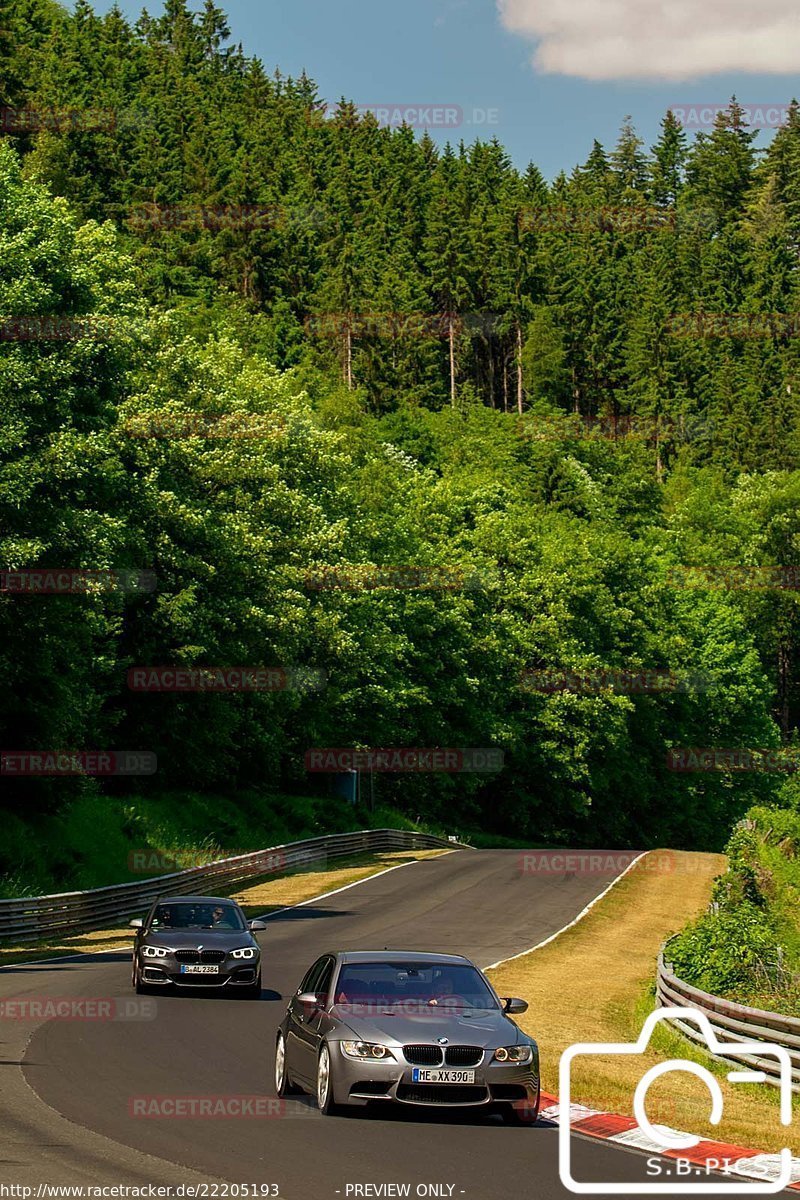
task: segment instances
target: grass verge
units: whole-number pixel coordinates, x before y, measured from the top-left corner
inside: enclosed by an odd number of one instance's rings
[[[91,889],[126,882],[139,882],[144,876],[173,871],[293,841],[368,828],[418,828],[404,816],[392,809],[365,810],[334,796],[308,796],[241,791],[234,796],[180,792],[128,796],[122,801],[90,791],[65,803],[54,813],[40,813],[25,820],[0,805],[3,836],[0,840],[0,897],[13,898]]]
[[[654,983],[658,950],[665,940],[707,907],[714,879],[726,867],[723,855],[679,853],[669,856],[675,867],[669,873],[647,869],[647,859],[620,881],[584,919],[546,946],[492,970],[492,981],[500,994],[526,998],[531,1007],[519,1022],[540,1043],[543,1089],[558,1094],[558,1069],[561,1052],[575,1042],[633,1042],[638,1036],[645,1018],[655,1005]],[[652,1121],[749,1148],[774,1152],[788,1144],[796,1155],[800,1150],[800,1139],[793,1125],[787,1129],[779,1125],[778,1090],[766,1085],[730,1085],[725,1077],[729,1068],[714,1062],[675,1033],[659,1031],[644,1056],[579,1058],[573,1064],[572,1100],[599,1110],[633,1115],[632,1098],[636,1086],[646,1069],[671,1056],[701,1062],[719,1078],[725,1103],[723,1122],[715,1127],[708,1122],[710,1098],[703,1082],[684,1072],[663,1077],[650,1088],[647,1110]],[[794,1108],[800,1117],[800,1097]]]
[[[449,853],[445,848],[363,855],[336,860],[333,865],[325,864],[309,867],[300,872],[291,872],[263,877],[244,886],[240,883],[220,893],[233,896],[241,905],[249,918],[275,911],[365,879],[390,867]],[[134,932],[125,927],[83,933],[37,943],[28,942],[12,946],[0,946],[0,966],[72,954],[95,953],[115,949],[130,949]]]
[[[716,884],[714,892],[715,909],[689,925],[669,948],[678,975],[701,989],[749,1006],[794,1016],[800,1015],[800,910],[800,813],[795,809],[753,807],[735,827],[725,850],[729,869]]]

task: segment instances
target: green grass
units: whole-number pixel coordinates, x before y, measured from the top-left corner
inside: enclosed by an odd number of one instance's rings
[[[485,849],[542,849],[547,848],[544,843],[540,843],[529,839],[518,839],[484,832],[480,830],[473,830],[463,834],[459,834],[460,838],[476,848]]]
[[[0,809],[3,833],[0,845],[0,898],[95,888],[149,877],[232,855],[305,838],[372,827],[420,828],[393,810],[363,811],[338,798],[242,792],[232,797],[178,792],[154,797],[132,797],[122,800],[90,794],[76,799],[59,812],[25,821]]]
[[[669,947],[675,973],[704,990],[752,1006],[800,1016],[800,812],[793,804],[791,808],[761,807],[752,808],[735,829],[727,846],[728,870],[715,883],[713,909],[690,924]],[[796,785],[792,785],[784,799],[792,799]]]

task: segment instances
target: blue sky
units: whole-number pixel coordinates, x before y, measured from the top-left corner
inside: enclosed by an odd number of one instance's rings
[[[629,113],[648,147],[657,136],[666,107],[685,106],[687,128],[706,127],[709,115],[698,107],[725,103],[732,93],[754,109],[755,123],[774,124],[776,109],[800,92],[800,76],[788,68],[800,59],[800,21],[791,10],[794,0],[718,0],[703,7],[694,0],[672,0],[669,10],[660,0],[595,0],[587,7],[575,0],[334,0],[217,0],[229,14],[235,39],[272,69],[297,76],[304,67],[331,105],[343,94],[362,106],[386,108],[385,121],[396,121],[399,106],[439,142],[496,135],[521,169],[533,159],[548,179],[586,159],[595,136],[612,148],[623,118]],[[134,18],[141,11],[141,0],[121,0],[122,11]],[[106,12],[113,0],[94,0],[97,11]],[[756,145],[766,145],[771,135],[766,127]],[[161,12],[159,0],[150,0],[150,12]]]

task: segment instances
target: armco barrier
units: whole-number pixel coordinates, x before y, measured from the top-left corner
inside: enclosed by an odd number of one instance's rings
[[[331,859],[365,853],[447,847],[461,847],[461,843],[414,831],[383,829],[320,837],[282,845],[142,881],[86,891],[0,901],[0,939],[37,940],[50,936],[108,927],[111,923],[142,915],[158,896],[204,892],[211,883],[217,888],[274,872],[276,856],[280,856],[281,870],[289,870]]]
[[[699,1010],[707,1016],[714,1030],[723,1038],[730,1041],[761,1041],[779,1045],[788,1049],[792,1062],[793,1091],[800,1092],[800,1019],[748,1007],[702,991],[678,978],[672,971],[668,960],[669,948],[668,942],[659,957],[657,977],[657,998],[663,1007],[689,1007]],[[779,1082],[778,1062],[773,1058],[742,1055],[731,1058],[715,1055],[724,1061],[740,1065],[744,1063],[764,1073],[768,1081],[776,1086]],[[705,1044],[699,1029],[688,1022],[673,1020],[672,1024],[695,1043]]]

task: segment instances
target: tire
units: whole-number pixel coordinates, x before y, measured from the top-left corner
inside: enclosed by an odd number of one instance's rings
[[[534,1105],[524,1101],[505,1104],[502,1110],[502,1117],[505,1124],[518,1127],[535,1125],[538,1119],[540,1103],[540,1097],[538,1093]]]
[[[279,1032],[276,1044],[275,1071],[275,1083],[276,1093],[279,1098],[299,1093],[299,1089],[291,1082],[286,1069],[286,1052],[284,1034]]]
[[[262,988],[262,981],[260,976],[256,983],[241,990],[241,994],[244,998],[253,1000],[260,999]]]
[[[322,1115],[331,1116],[338,1114],[341,1110],[339,1106],[334,1103],[330,1061],[330,1051],[327,1043],[323,1042],[318,1059],[316,1097],[319,1110]]]
[[[134,958],[132,972],[132,985],[136,994],[141,995],[149,994],[150,989],[145,984],[141,982],[138,960]]]

